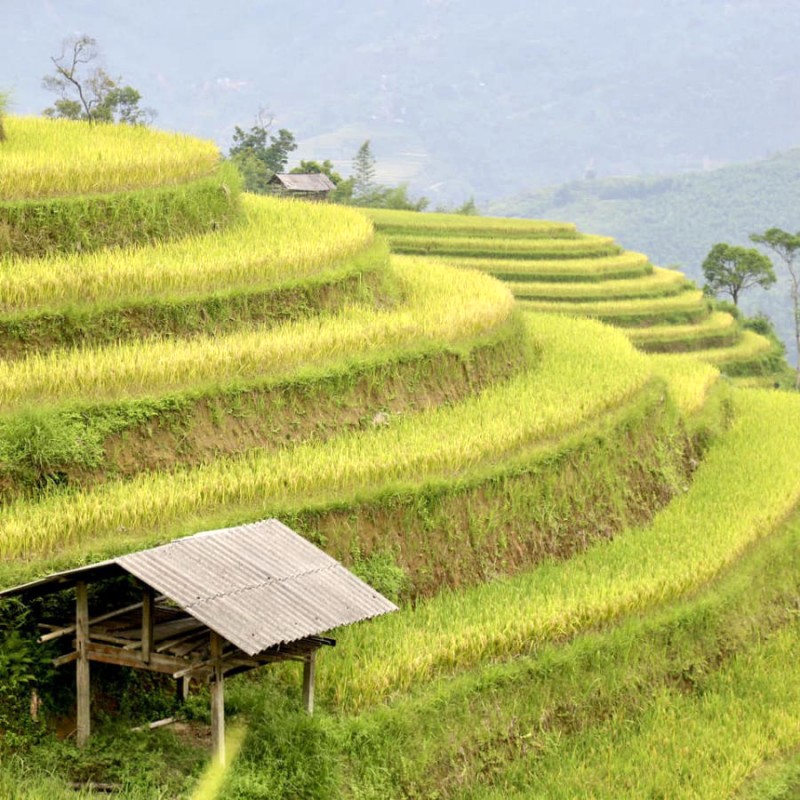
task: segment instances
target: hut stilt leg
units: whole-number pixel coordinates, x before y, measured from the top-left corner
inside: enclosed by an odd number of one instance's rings
[[[90,667],[87,647],[89,639],[89,624],[88,595],[86,583],[82,581],[76,585],[76,648],[78,654],[76,664],[77,725],[77,745],[82,748],[86,743],[90,735]]]
[[[316,653],[312,652],[308,656],[304,662],[303,679],[303,701],[308,714],[313,714],[314,708],[314,692],[315,670],[315,663]]]
[[[211,687],[211,715],[212,749],[214,757],[220,764],[225,765],[224,691],[224,674],[221,660],[223,647],[222,639],[218,634],[211,632],[211,657],[218,660],[214,668],[214,675]]]

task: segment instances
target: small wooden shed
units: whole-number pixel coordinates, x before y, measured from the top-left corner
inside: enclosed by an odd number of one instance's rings
[[[284,173],[277,173],[268,181],[275,194],[319,201],[326,201],[331,191],[336,188],[335,185],[327,175],[320,173],[306,173],[302,174]]]
[[[322,635],[329,630],[394,611],[397,607],[318,548],[280,522],[272,520],[196,534],[167,544],[51,575],[31,583],[0,591],[0,598],[31,598],[75,588],[75,609],[73,618],[46,623],[40,643],[72,636],[72,647],[53,662],[57,667],[76,662],[77,700],[77,741],[82,746],[90,735],[90,663],[94,661],[172,675],[185,698],[191,679],[211,684],[212,744],[216,756],[224,762],[224,677],[279,661],[291,660],[303,662],[303,693],[307,710],[313,713],[315,658],[320,647],[336,645],[334,640]],[[128,574],[141,587],[141,600],[116,607],[107,599],[103,607],[90,608],[89,586]]]

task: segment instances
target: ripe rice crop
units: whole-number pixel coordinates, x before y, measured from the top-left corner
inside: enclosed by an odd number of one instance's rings
[[[357,352],[392,349],[428,339],[450,342],[470,338],[494,328],[509,318],[515,303],[505,286],[478,272],[459,272],[422,261],[411,261],[397,267],[397,276],[405,290],[407,303],[396,309],[383,312],[359,306],[346,307],[340,312],[263,329],[245,330],[222,336],[204,336],[186,340],[144,340],[96,349],[57,350],[0,365],[0,405],[7,408],[26,403],[53,403],[83,396],[102,398],[151,395],[186,388],[242,380],[255,375],[262,377],[283,375],[312,364],[319,364]]]
[[[584,235],[573,239],[476,237],[464,236],[439,237],[434,234],[427,235],[400,235],[391,237],[390,242],[392,251],[397,253],[439,255],[509,258],[538,258],[547,259],[570,258],[590,258],[618,254],[622,250],[611,237],[593,236]]]
[[[146,474],[125,483],[110,483],[91,491],[47,498],[40,503],[17,502],[0,509],[0,558],[32,557],[68,547],[81,549],[112,546],[123,529],[126,537],[151,539],[158,531],[187,532],[186,524],[196,528],[200,516],[218,514],[226,509],[246,508],[255,516],[272,514],[328,498],[342,501],[401,482],[418,483],[445,475],[452,480],[473,470],[490,467],[539,442],[552,440],[595,418],[632,400],[651,379],[650,361],[634,349],[623,334],[593,322],[541,316],[527,321],[536,366],[455,406],[439,408],[395,421],[390,426],[332,439],[322,444],[303,444],[289,450],[251,454],[168,475]],[[450,312],[459,308],[459,298],[452,295],[469,276],[466,272],[454,280],[448,274]]]
[[[650,275],[632,279],[585,282],[567,282],[563,283],[541,282],[531,280],[506,282],[513,294],[520,299],[537,299],[576,303],[617,300],[651,297],[665,297],[679,293],[692,285],[682,273],[667,269],[655,268]]]
[[[708,311],[702,291],[684,291],[676,296],[652,299],[614,300],[575,304],[567,304],[554,301],[537,300],[533,301],[521,300],[520,304],[525,310],[549,313],[562,313],[595,317],[617,325],[636,324],[644,320],[677,317],[683,315],[700,318],[706,318]]]
[[[212,173],[219,160],[219,152],[215,143],[184,135],[164,132],[141,126],[102,124],[88,125],[84,122],[12,116],[4,118],[8,139],[0,150],[0,200],[43,198],[72,194],[88,194],[121,191],[183,182]]]
[[[412,235],[416,233],[450,235],[461,233],[475,235],[508,236],[521,236],[574,237],[577,233],[575,224],[570,223],[522,219],[482,217],[441,213],[423,213],[385,209],[365,209],[364,211],[374,222],[377,229],[391,235],[401,232]]]
[[[463,258],[439,257],[442,261],[452,266],[479,269],[487,272],[498,278],[511,281],[577,281],[584,282],[634,278],[652,273],[653,268],[645,254],[627,251],[618,254],[594,258],[532,259]]]
[[[156,245],[32,259],[0,258],[0,313],[9,314],[44,308],[75,307],[157,296],[200,295],[246,288],[268,287],[313,275],[351,257],[369,245],[374,235],[369,221],[356,211],[327,205],[247,195],[242,198],[244,217],[242,222],[220,231]]]
[[[545,564],[527,574],[482,585],[459,592],[448,592],[366,626],[341,632],[343,658],[327,658],[323,679],[336,700],[354,709],[375,702],[438,673],[464,669],[488,659],[529,652],[540,642],[559,640],[627,613],[636,613],[699,588],[737,558],[751,544],[771,532],[800,501],[800,487],[796,467],[796,452],[786,443],[800,441],[800,397],[761,390],[738,390],[735,396],[736,418],[732,428],[710,449],[687,490],[656,515],[649,527],[630,531],[565,562]]]
[[[628,332],[630,338],[636,345],[647,349],[654,348],[659,345],[684,344],[681,349],[690,350],[696,350],[702,346],[702,342],[708,340],[724,339],[728,341],[733,338],[737,338],[739,334],[736,320],[732,315],[725,312],[713,312],[704,320],[696,324],[674,325],[661,325],[644,328],[632,329]],[[693,342],[697,342],[696,346],[692,346]]]
[[[715,365],[722,366],[736,362],[744,362],[767,354],[773,349],[774,345],[769,339],[752,331],[744,330],[738,343],[729,347],[712,348],[694,352],[693,356]]]
[[[690,355],[672,355],[660,354],[651,356],[653,367],[656,373],[665,379],[669,385],[670,395],[685,416],[690,416],[703,409],[710,389],[717,383],[720,374],[717,368]]]

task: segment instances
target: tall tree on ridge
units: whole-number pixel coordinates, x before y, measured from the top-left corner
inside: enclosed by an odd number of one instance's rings
[[[63,40],[61,56],[51,58],[56,74],[43,77],[43,87],[60,95],[52,106],[44,110],[45,116],[93,122],[115,122],[131,124],[148,124],[156,114],[152,109],[140,107],[141,94],[130,85],[120,86],[121,79],[113,79],[102,67],[89,67],[100,55],[96,40],[88,35],[80,35]]]
[[[795,383],[795,389],[800,391],[800,263],[797,263],[800,256],[800,232],[792,234],[779,228],[770,228],[762,234],[751,234],[750,238],[754,243],[759,244],[771,250],[774,255],[778,257],[785,267],[790,277],[790,294],[792,302],[795,333],[795,342],[797,350],[797,361]]]
[[[770,259],[755,249],[735,246],[724,243],[719,243],[714,245],[702,265],[703,272],[707,282],[707,288],[715,294],[722,292],[729,295],[737,307],[740,293],[754,286],[759,286],[766,289],[776,282],[776,278]]]

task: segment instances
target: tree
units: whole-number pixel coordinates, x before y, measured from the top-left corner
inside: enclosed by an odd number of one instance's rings
[[[750,238],[754,243],[762,245],[771,251],[783,263],[790,277],[790,293],[793,309],[797,361],[795,383],[795,389],[800,391],[800,264],[797,263],[800,256],[800,232],[793,234],[778,228],[771,228],[762,234],[751,234]]]
[[[707,289],[714,294],[724,293],[730,296],[736,306],[741,292],[754,286],[760,286],[766,289],[776,282],[776,278],[770,259],[755,249],[729,245],[724,243],[719,243],[714,245],[702,265],[703,273],[707,282]]]
[[[376,161],[371,151],[370,140],[366,140],[359,148],[353,162],[353,200],[355,204],[368,206],[374,203],[377,186],[375,181],[376,173]]]
[[[60,95],[52,106],[44,110],[44,116],[94,122],[113,122],[131,124],[148,124],[156,114],[152,109],[140,107],[141,94],[129,85],[121,85],[122,78],[114,79],[100,66],[89,66],[99,58],[99,51],[95,38],[85,35],[64,39],[60,57],[50,57],[55,69],[55,75],[48,75],[43,78],[43,87]]]
[[[276,135],[271,133],[272,121],[260,111],[253,126],[247,131],[238,126],[234,129],[233,143],[229,150],[229,156],[241,171],[244,181],[245,191],[265,194],[268,190],[268,182],[276,173],[283,172],[288,162],[289,154],[297,148],[293,133],[286,129],[279,129]]]

